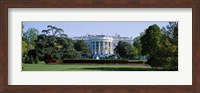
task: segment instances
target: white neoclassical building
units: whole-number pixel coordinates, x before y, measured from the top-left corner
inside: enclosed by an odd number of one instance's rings
[[[131,37],[121,37],[118,35],[113,36],[103,35],[84,35],[86,36],[72,37],[73,40],[81,40],[85,41],[90,49],[90,51],[93,56],[94,57],[98,57],[103,58],[107,56],[109,56],[114,54],[114,50],[120,40],[121,41],[127,42],[131,44],[133,43],[133,41]]]

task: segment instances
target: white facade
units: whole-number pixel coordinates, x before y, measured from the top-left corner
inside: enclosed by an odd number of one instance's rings
[[[114,50],[120,40],[121,41],[127,42],[131,44],[133,43],[133,42],[132,38],[126,37],[121,37],[118,35],[119,36],[114,36],[98,35],[85,35],[87,36],[74,37],[71,39],[76,40],[82,40],[86,42],[87,43],[91,53],[93,56],[97,56],[103,58],[101,57],[105,57],[111,55],[115,54],[114,53]]]

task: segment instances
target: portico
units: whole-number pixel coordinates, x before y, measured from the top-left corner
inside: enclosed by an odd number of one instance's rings
[[[74,37],[73,40],[84,40],[88,45],[89,50],[90,48],[91,55],[94,56],[92,57],[96,59],[98,56],[98,58],[102,58],[107,57],[114,54],[114,50],[120,40],[121,41],[127,42],[131,44],[132,44],[132,38],[124,37],[120,37],[119,35],[115,36],[98,35],[97,35],[86,35],[88,36]]]
[[[112,47],[112,41],[110,40],[93,40],[91,44],[91,50],[92,48],[91,54],[94,55],[106,55],[104,54],[109,55],[113,54],[113,49],[112,51],[113,47],[112,49],[113,45]]]

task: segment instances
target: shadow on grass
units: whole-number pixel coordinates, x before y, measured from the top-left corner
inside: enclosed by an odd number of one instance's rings
[[[130,67],[123,68],[119,68],[105,67],[98,67],[94,68],[84,68],[82,69],[93,70],[107,71],[155,71],[151,68],[130,68],[132,67],[128,68]]]

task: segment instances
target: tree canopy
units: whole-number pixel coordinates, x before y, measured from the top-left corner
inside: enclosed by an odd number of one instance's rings
[[[134,38],[133,43],[133,55],[136,56],[141,56],[142,47],[141,42],[141,36],[137,36],[139,37]]]
[[[162,30],[156,25],[149,26],[149,28],[145,30],[145,32],[141,39],[142,49],[142,53],[149,56],[149,58],[147,62],[149,64],[154,68],[154,67],[157,68],[157,67],[160,68],[167,70],[178,70],[178,23],[176,22],[170,22],[169,25],[166,26],[166,28],[162,28]]]
[[[25,56],[28,52],[28,46],[26,42],[24,37],[22,36],[22,56]],[[23,22],[21,26],[22,32],[21,30],[22,34],[23,35],[24,29],[24,27]]]
[[[35,28],[30,28],[23,34],[23,38],[26,43],[28,46],[28,50],[34,49],[35,44],[35,40],[37,40],[38,35],[39,31]],[[23,26],[22,25],[22,27],[23,27]]]
[[[126,58],[131,57],[133,52],[133,48],[131,44],[127,43],[128,42],[119,41],[119,42],[115,49],[114,48],[115,53],[119,54],[121,57]]]
[[[45,54],[51,55],[54,59],[55,60],[62,60],[68,58],[78,58],[80,57],[80,53],[75,50],[73,41],[69,38],[67,36],[62,29],[58,28],[54,26],[48,25],[47,28],[48,28],[47,30],[43,30],[42,33],[45,33],[39,35],[37,40],[36,41],[37,45],[36,46],[36,52],[40,60],[45,60]],[[47,59],[46,61],[48,61]]]
[[[90,55],[90,51],[88,47],[87,43],[82,40],[77,40],[74,45],[74,46],[76,50],[81,52],[81,54],[86,56],[89,57]]]
[[[154,24],[154,25],[149,26],[145,31],[144,35],[141,37],[142,50],[142,54],[145,55],[150,55],[150,56],[154,54],[154,52],[158,50],[160,48],[162,36],[162,33],[158,25]]]

